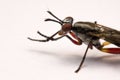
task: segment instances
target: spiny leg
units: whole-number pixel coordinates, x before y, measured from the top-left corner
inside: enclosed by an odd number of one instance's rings
[[[41,42],[47,42],[49,40],[45,39],[47,40],[43,40],[33,39],[29,37],[28,38],[29,40]]]
[[[64,35],[56,38],[53,38],[54,36],[58,34],[59,31],[54,34],[50,37],[47,36],[43,34],[38,31],[37,33],[42,36],[46,38],[45,40],[31,39],[33,38],[28,37],[29,40],[41,42],[48,42],[50,40],[54,41],[62,38],[63,36],[64,38]]]
[[[29,37],[28,38],[29,40],[41,42],[48,42],[49,40],[54,41],[55,41],[64,37],[65,36],[59,36],[61,37],[53,38],[47,38],[44,40],[33,39]]]
[[[33,38],[28,37],[29,40],[41,42],[46,42],[50,40],[48,39],[49,37],[43,34],[38,31],[37,32],[38,34],[46,38],[45,40],[32,39]]]
[[[78,68],[75,72],[76,73],[78,73],[82,66],[86,58],[87,52],[90,47],[92,44],[92,38],[88,45],[84,55],[80,64]]]
[[[27,38],[33,41],[46,42],[48,42],[50,40],[54,41],[60,39],[65,36],[75,44],[77,45],[81,45],[82,43],[81,39],[80,39],[76,37],[75,38],[75,34],[71,36],[73,36],[73,38],[77,39],[75,40],[71,38],[71,37],[67,35],[63,35],[59,37],[55,38],[52,38],[59,33],[59,31],[54,34],[50,37],[47,36],[38,31],[37,32],[38,34],[46,38],[47,39],[43,40],[33,39],[29,37]],[[72,34],[72,33],[71,32],[71,34]]]
[[[73,39],[67,35],[66,37],[71,40],[74,44],[76,44],[76,45],[81,45],[82,44],[82,40],[78,36],[76,36],[76,34],[74,32],[71,32],[71,31],[69,32],[71,36],[74,38],[74,39]],[[76,39],[74,40],[74,39]]]
[[[71,42],[77,45],[81,45],[83,43],[81,41],[76,39],[77,40],[72,39],[70,36],[66,35],[65,36],[71,41],[73,41]]]
[[[78,39],[78,35],[77,37],[76,34],[73,32],[71,31],[69,32],[72,37],[76,39]]]

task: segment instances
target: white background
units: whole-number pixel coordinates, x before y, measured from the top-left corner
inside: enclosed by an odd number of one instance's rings
[[[85,62],[81,70],[78,74],[73,73],[77,68],[80,62],[84,52],[86,48],[86,45],[77,46],[71,43],[68,39],[64,38],[58,41],[45,43],[33,42],[27,39],[28,36],[34,38],[43,39],[45,39],[41,37],[36,33],[38,30],[47,35],[51,35],[62,27],[58,24],[50,22],[44,22],[44,19],[49,17],[50,18],[54,18],[45,11],[49,10],[53,12],[53,13],[61,19],[63,19],[67,16],[71,16],[74,17],[74,21],[92,21],[90,22],[98,21],[99,24],[102,24],[118,30],[120,30],[120,1],[118,0],[1,0],[0,3],[0,80],[120,80],[120,55],[114,55],[108,54],[101,52],[94,48],[93,50],[89,50],[86,61]]]

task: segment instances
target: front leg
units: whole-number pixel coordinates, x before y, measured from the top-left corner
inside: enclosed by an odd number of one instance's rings
[[[73,43],[77,45],[81,45],[82,44],[82,40],[79,37],[76,36],[76,34],[73,32],[71,30],[69,33],[74,39],[71,38],[70,36],[66,35],[67,38],[72,41]],[[74,40],[75,39],[75,40]]]
[[[82,44],[81,40],[77,39],[75,40],[70,37],[71,36],[66,35],[67,38],[73,43],[77,45],[81,45]]]
[[[56,38],[53,37],[56,36],[59,32],[59,31],[54,34],[50,37],[47,36],[43,34],[38,31],[37,33],[42,36],[46,38],[45,40],[31,39],[33,38],[28,37],[29,40],[41,42],[48,42],[50,40],[55,41],[62,38],[63,36],[64,38],[64,35]]]

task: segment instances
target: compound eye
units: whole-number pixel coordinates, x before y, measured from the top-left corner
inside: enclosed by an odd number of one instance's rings
[[[73,18],[71,17],[66,17],[63,21],[66,23],[71,23],[72,25],[73,21]]]

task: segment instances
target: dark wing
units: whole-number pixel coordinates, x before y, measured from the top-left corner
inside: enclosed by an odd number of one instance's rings
[[[113,44],[115,44],[115,45],[120,47],[120,31],[107,27],[102,25],[96,24],[96,29],[95,30],[96,32],[91,33],[98,37],[107,41]]]
[[[115,30],[110,28],[107,29],[106,28],[104,32],[103,32],[105,40],[120,47],[120,31]]]
[[[107,27],[102,25],[90,22],[76,22],[74,25],[72,30],[79,33],[85,34],[92,37],[96,37],[102,39],[103,39],[113,44],[115,44],[115,45],[120,47],[120,31]]]

